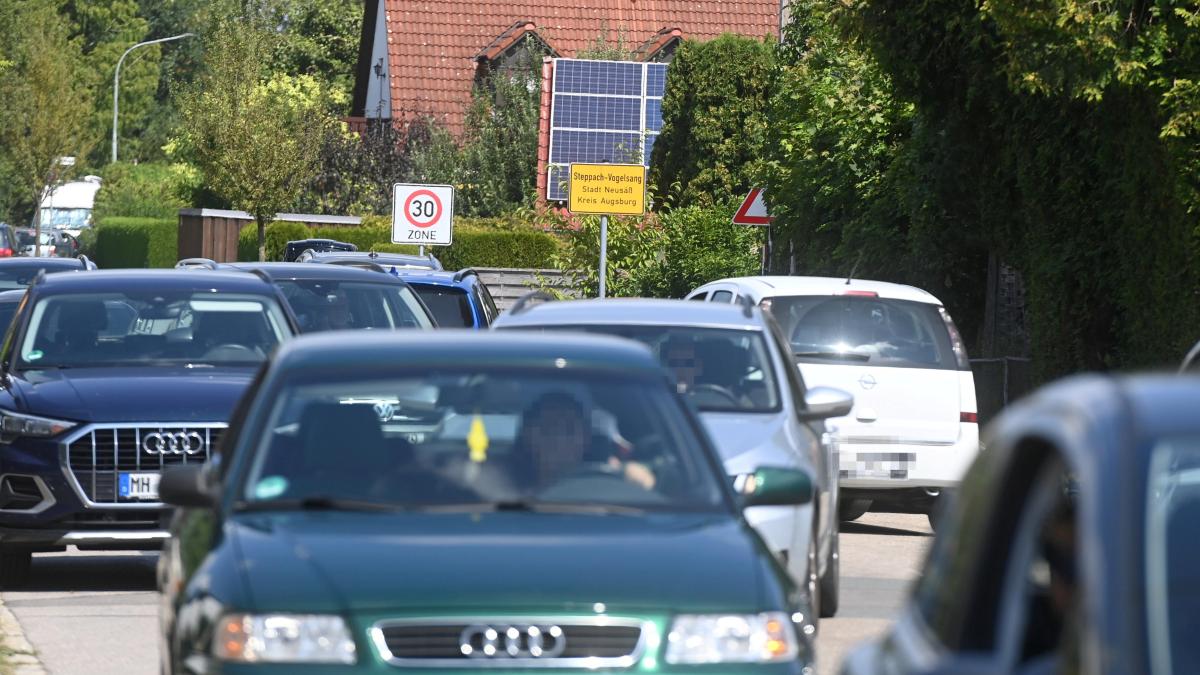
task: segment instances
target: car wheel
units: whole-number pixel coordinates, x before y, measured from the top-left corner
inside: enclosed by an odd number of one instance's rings
[[[10,589],[20,587],[26,583],[30,573],[32,558],[32,554],[29,550],[13,549],[0,549],[0,587]]]
[[[840,572],[839,535],[835,532],[830,548],[830,552],[825,565],[825,573],[820,577],[819,592],[820,601],[819,605],[821,618],[831,618],[837,614],[839,603],[839,578]]]
[[[868,512],[872,504],[872,500],[857,499],[851,500],[839,501],[838,507],[839,519],[844,522],[857,520]]]

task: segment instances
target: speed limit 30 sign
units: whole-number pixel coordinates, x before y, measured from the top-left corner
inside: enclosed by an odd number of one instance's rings
[[[393,215],[392,238],[393,243],[425,245],[448,245],[452,243],[453,187],[446,185],[395,184],[393,196]]]

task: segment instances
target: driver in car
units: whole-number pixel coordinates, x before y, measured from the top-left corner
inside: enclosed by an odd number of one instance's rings
[[[532,464],[529,476],[541,489],[578,470],[583,466],[591,448],[592,438],[592,426],[583,406],[569,393],[555,392],[542,395],[525,411],[517,444],[518,457]],[[614,453],[607,457],[603,465],[606,470],[623,477],[627,481],[648,490],[653,489],[657,479],[648,467],[638,462],[623,460]]]

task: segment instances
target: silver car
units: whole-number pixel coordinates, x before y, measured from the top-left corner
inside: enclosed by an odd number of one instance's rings
[[[679,389],[697,408],[717,446],[729,474],[740,481],[758,466],[770,465],[808,470],[818,490],[814,502],[800,506],[755,507],[747,511],[748,519],[798,582],[808,589],[813,608],[823,617],[834,616],[838,602],[837,457],[822,420],[847,414],[853,404],[850,395],[828,388],[806,389],[775,320],[756,307],[720,305],[669,300],[615,299],[532,303],[520,301],[493,323],[495,329],[569,330],[615,335],[640,341],[651,347],[677,378]]]

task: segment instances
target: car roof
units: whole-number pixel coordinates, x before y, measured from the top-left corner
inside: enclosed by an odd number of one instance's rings
[[[852,291],[873,292],[882,298],[912,301],[939,305],[943,304],[934,295],[916,287],[896,283],[857,279],[847,279],[842,277],[771,276],[754,276],[722,279],[704,284],[704,286],[720,283],[733,283],[750,292],[756,302],[765,297],[771,297],[795,295],[842,295]]]
[[[26,289],[12,289],[14,290],[0,291],[0,304],[10,304],[19,302],[23,298],[26,293]]]
[[[276,262],[241,262],[225,264],[223,269],[251,272],[257,270],[264,272],[273,279],[294,279],[348,281],[360,281],[366,283],[389,283],[397,285],[404,285],[404,280],[394,275],[360,267],[343,265]]]
[[[39,258],[27,257],[0,258],[0,272],[7,268],[26,269],[48,269],[53,268],[67,270],[73,269],[83,271],[84,263],[78,258],[45,257]]]
[[[397,268],[396,272],[399,277],[412,284],[434,285],[467,288],[478,280],[477,274],[467,274],[458,279],[459,272],[444,270],[435,270],[415,268]]]
[[[574,335],[568,336],[516,331],[497,333],[463,330],[442,330],[434,338],[417,332],[338,331],[305,335],[289,341],[280,347],[275,360],[278,368],[294,370],[366,368],[374,370],[419,366],[461,368],[515,368],[558,372],[576,370],[619,374],[623,376],[662,377],[661,364],[646,346],[633,341],[605,336]]]
[[[86,274],[49,274],[33,287],[40,293],[116,292],[134,290],[161,289],[171,291],[203,291],[207,290],[275,296],[276,290],[267,281],[254,274],[231,274],[227,272],[189,269],[111,269],[90,271]]]
[[[408,265],[426,269],[433,269],[432,265],[440,265],[432,255],[422,257],[417,255],[392,253],[337,251],[329,252],[313,252],[311,260],[317,262],[324,262],[330,260],[349,260],[367,262],[372,262],[382,265]]]
[[[760,310],[738,305],[678,300],[615,298],[566,301],[551,301],[528,306],[514,313],[511,309],[498,317],[494,325],[498,327],[511,328],[526,326],[557,325],[636,325],[708,327],[749,330],[762,330],[765,324]]]

